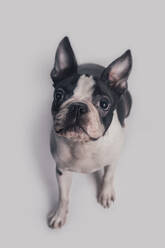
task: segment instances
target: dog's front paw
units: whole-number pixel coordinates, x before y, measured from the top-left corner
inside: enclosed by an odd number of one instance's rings
[[[98,198],[98,202],[105,208],[109,208],[111,206],[112,200],[114,203],[115,199],[115,192],[112,186],[111,188],[107,187],[109,188],[104,188],[104,186],[99,194]]]
[[[55,213],[50,215],[49,217],[48,215],[48,226],[53,229],[55,228],[58,229],[56,228],[61,228],[66,222],[67,215],[68,211],[67,209],[61,209],[59,208]]]

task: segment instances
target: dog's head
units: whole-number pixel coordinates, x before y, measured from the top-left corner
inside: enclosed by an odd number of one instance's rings
[[[101,67],[99,75],[80,73],[75,56],[70,44],[69,40],[66,36],[60,43],[56,52],[54,68],[51,73],[51,77],[54,83],[53,85],[55,89],[54,94],[54,98],[52,106],[52,112],[54,123],[54,128],[57,135],[63,136],[74,141],[85,142],[98,139],[105,134],[111,123],[113,118],[113,113],[122,95],[127,88],[127,79],[131,70],[132,60],[130,50],[127,51],[120,57],[113,62],[106,68]]]

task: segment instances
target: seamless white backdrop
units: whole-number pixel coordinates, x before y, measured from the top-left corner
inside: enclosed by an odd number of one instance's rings
[[[97,247],[129,248],[150,247],[164,247],[165,210],[165,182],[164,178],[165,168],[164,149],[165,145],[164,128],[165,124],[164,109],[164,92],[165,88],[164,75],[165,42],[164,25],[164,1],[131,1],[127,0],[123,1],[50,1],[26,0],[5,1],[1,0],[0,5],[0,141],[1,148],[0,183],[0,246],[5,248],[12,247]],[[114,59],[119,56],[129,47],[132,51],[134,63],[133,68],[129,81],[129,87],[133,97],[133,106],[131,115],[127,122],[127,139],[119,162],[115,181],[117,200],[110,210],[106,210],[99,206],[96,200],[96,186],[93,177],[79,174],[74,175],[68,221],[65,227],[59,231],[49,229],[46,224],[46,216],[57,202],[57,187],[54,169],[54,163],[49,152],[49,134],[51,123],[50,109],[51,105],[53,90],[49,74],[53,64],[55,51],[58,43],[65,35],[69,36],[79,62],[93,62],[107,65]]]

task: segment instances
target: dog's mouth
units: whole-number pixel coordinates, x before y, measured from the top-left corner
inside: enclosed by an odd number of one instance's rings
[[[74,125],[76,126],[69,126],[71,127],[57,129],[55,128],[56,133],[61,136],[66,136],[67,134],[67,133],[78,134],[78,138],[79,136],[79,135],[83,134],[87,137],[88,137],[89,140],[94,141],[98,140],[99,138],[99,137],[97,138],[90,136],[86,130],[85,129],[85,128],[79,125]],[[74,135],[73,136],[74,138]]]

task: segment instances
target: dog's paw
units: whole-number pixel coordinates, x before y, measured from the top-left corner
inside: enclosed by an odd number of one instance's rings
[[[53,229],[56,228],[54,229],[61,228],[66,222],[66,221],[68,210],[66,209],[58,209],[55,213],[50,215],[49,217],[48,215],[48,226]]]
[[[103,188],[99,194],[98,198],[98,202],[105,208],[109,208],[111,205],[111,203],[115,201],[115,192],[113,188],[109,188],[107,189]]]

